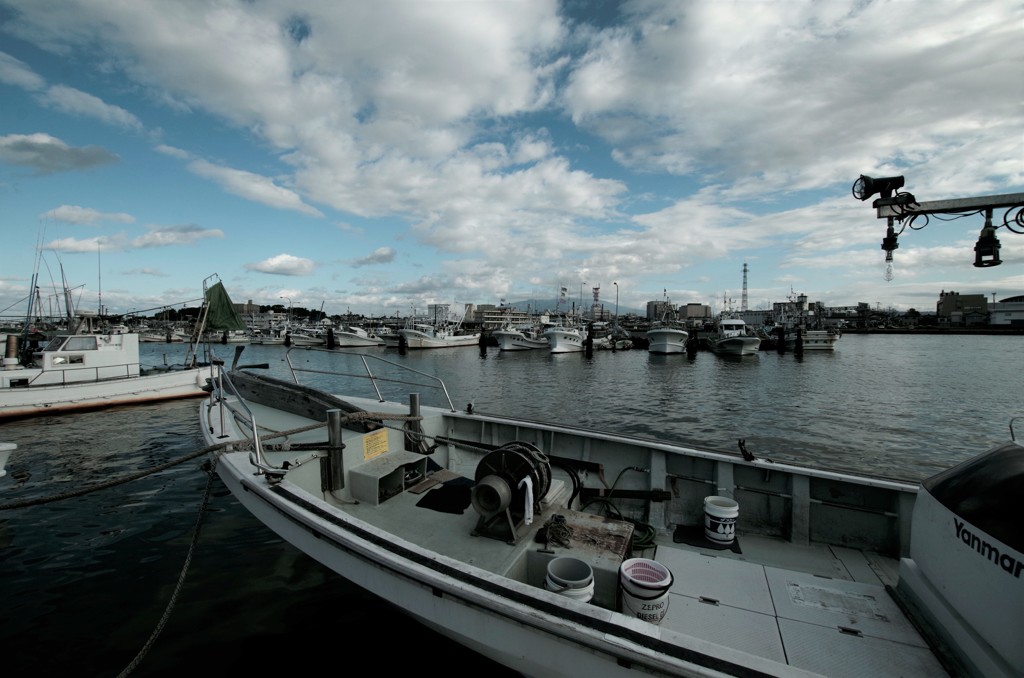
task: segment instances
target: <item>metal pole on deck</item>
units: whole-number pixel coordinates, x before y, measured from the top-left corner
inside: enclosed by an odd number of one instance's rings
[[[407,429],[415,435],[410,436],[406,435],[405,449],[409,451],[424,453],[426,452],[422,437],[422,429],[420,421],[416,420],[411,420],[407,422]],[[421,412],[420,399],[420,393],[410,393],[409,398],[409,417],[419,417]]]
[[[341,409],[329,409],[327,413],[328,451],[327,457],[321,457],[321,471],[322,491],[331,492],[344,488],[344,472],[342,432],[341,421],[342,413]]]

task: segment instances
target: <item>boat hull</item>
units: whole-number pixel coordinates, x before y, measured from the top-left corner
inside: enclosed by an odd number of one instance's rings
[[[6,388],[0,391],[0,420],[79,411],[203,396],[208,394],[207,380],[211,372],[200,368],[170,370],[153,374],[94,382],[57,385]]]
[[[760,339],[755,337],[734,337],[732,338],[708,340],[708,347],[712,352],[722,355],[735,355],[739,356],[750,355],[756,355],[760,349]]]
[[[436,336],[418,330],[406,329],[399,330],[400,337],[405,340],[406,349],[429,349],[455,347],[479,346],[481,334],[453,335]]]
[[[364,347],[385,346],[385,340],[374,336],[366,336],[355,334],[342,332],[333,334],[333,338],[334,346],[340,348],[347,348],[351,347],[355,348]]]
[[[538,338],[529,337],[522,332],[517,331],[499,330],[492,333],[492,337],[496,340],[499,350],[504,351],[522,351],[527,350],[546,349],[550,347],[547,339],[542,337]]]
[[[646,336],[648,340],[648,352],[659,354],[677,354],[686,352],[686,346],[689,335],[686,331],[675,329],[652,329],[647,332]]]
[[[837,344],[841,336],[840,334],[823,330],[811,330],[802,333],[800,337],[800,345],[803,351],[809,351],[816,350],[829,351],[835,350]],[[792,335],[786,337],[786,349],[792,351],[797,349],[797,338]]]
[[[580,352],[584,351],[584,344],[585,340],[584,333],[574,329],[555,328],[545,332],[545,336],[548,342],[549,348],[551,353],[565,353]]]

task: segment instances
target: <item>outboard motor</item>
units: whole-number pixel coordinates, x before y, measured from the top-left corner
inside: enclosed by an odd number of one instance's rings
[[[914,506],[909,558],[901,559],[897,594],[908,604],[913,614],[923,620],[949,648],[958,648],[955,659],[963,665],[956,671],[979,676],[1019,676],[1024,669],[1024,523],[1021,519],[1020,501],[1024,491],[1024,447],[1013,441],[923,481]]]
[[[476,483],[471,491],[471,503],[480,516],[473,534],[503,540],[514,545],[518,540],[518,528],[524,523],[529,524],[540,501],[547,493],[551,484],[551,471],[549,459],[535,445],[519,441],[506,444],[488,453],[478,464],[475,475]]]

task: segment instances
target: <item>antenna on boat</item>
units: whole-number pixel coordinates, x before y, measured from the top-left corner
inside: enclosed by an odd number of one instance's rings
[[[101,320],[103,316],[102,293],[102,285],[101,278],[102,280],[101,257],[101,246],[98,238],[97,240],[98,274],[98,314]]]

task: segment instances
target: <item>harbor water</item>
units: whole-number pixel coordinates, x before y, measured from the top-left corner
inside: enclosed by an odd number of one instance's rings
[[[231,675],[316,665],[349,672],[353,661],[372,670],[435,669],[467,674],[513,675],[400,614],[291,548],[247,514],[198,458],[179,464],[169,463],[202,448],[196,399],[18,421],[0,424],[0,442],[18,444],[0,481],[0,663],[5,676],[176,676],[192,673]],[[639,350],[555,355],[539,351],[508,353],[473,347],[420,351],[370,350],[421,372],[443,376],[455,406],[621,432],[739,454],[740,443],[755,456],[825,468],[918,481],[1009,438],[1010,418],[1024,415],[1024,372],[1020,368],[1022,336],[847,334],[834,352],[807,352],[802,356],[769,352],[734,359],[702,352],[695,355],[652,355]],[[245,346],[242,363],[268,363],[271,374],[285,376],[284,346]],[[185,351],[182,345],[143,344],[144,363],[178,362]],[[339,358],[295,348],[291,361],[319,369]],[[77,489],[107,483],[111,486],[78,497]],[[230,363],[233,345],[214,347]],[[130,474],[141,476],[122,485],[112,482]],[[37,498],[68,497],[43,503]]]

